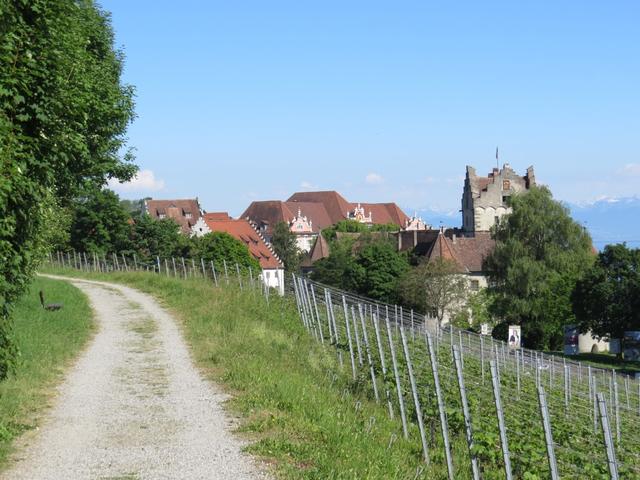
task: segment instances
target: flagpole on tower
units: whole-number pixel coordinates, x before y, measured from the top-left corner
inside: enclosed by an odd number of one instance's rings
[[[499,168],[499,151],[497,146],[496,148],[496,163],[498,170]]]

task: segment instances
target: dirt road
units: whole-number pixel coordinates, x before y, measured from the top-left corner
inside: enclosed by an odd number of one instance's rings
[[[16,454],[16,464],[1,476],[7,479],[231,479],[237,480],[265,478],[256,463],[241,451],[242,443],[231,434],[231,421],[220,406],[226,397],[212,385],[204,380],[194,366],[185,343],[174,319],[149,296],[123,286],[74,279],[72,283],[87,294],[95,311],[99,327],[97,334],[60,386],[55,404],[39,431],[26,437],[26,444]]]

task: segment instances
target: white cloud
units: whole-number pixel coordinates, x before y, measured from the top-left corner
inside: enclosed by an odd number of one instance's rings
[[[365,178],[365,182],[370,185],[378,185],[383,183],[384,181],[383,177],[381,175],[372,172],[372,173],[367,174]]]
[[[640,176],[640,164],[638,163],[629,163],[624,166],[619,172],[619,173],[623,175]]]
[[[122,192],[155,191],[164,190],[165,184],[164,180],[156,178],[154,172],[150,170],[140,170],[132,179],[131,181],[122,183],[114,179],[109,180],[108,186],[115,190]]]
[[[317,186],[308,181],[302,181],[300,185],[300,187],[306,190],[313,190],[318,188]]]

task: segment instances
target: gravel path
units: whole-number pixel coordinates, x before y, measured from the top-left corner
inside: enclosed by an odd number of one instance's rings
[[[1,478],[38,480],[51,479],[243,479],[266,478],[251,458],[241,452],[242,442],[231,434],[233,426],[220,404],[227,398],[212,385],[204,381],[192,363],[187,347],[174,320],[151,297],[133,289],[118,285],[74,279],[72,283],[88,295],[99,324],[99,331],[59,388],[59,396],[45,423],[34,436],[27,435],[26,445],[18,451],[15,464]]]

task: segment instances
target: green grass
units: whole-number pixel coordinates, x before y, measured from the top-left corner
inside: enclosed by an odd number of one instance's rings
[[[22,432],[35,428],[45,409],[50,403],[54,387],[60,380],[65,369],[76,356],[90,337],[93,329],[92,313],[85,296],[69,283],[42,278],[37,278],[26,295],[19,302],[14,313],[14,337],[20,353],[16,369],[7,379],[0,383],[0,467],[5,466],[13,447],[13,442]],[[38,296],[39,290],[43,290],[48,302],[64,303],[64,307],[61,311],[47,312],[41,307]]]
[[[604,353],[581,353],[577,355],[566,355],[562,352],[553,351],[551,352],[544,352],[558,356],[565,357],[572,360],[581,362],[585,364],[594,367],[608,369],[613,369],[628,373],[640,372],[640,361],[626,361],[618,357],[614,354]]]
[[[407,372],[397,332],[393,335],[398,361],[404,400],[410,424],[410,441],[403,441],[395,398],[396,420],[389,420],[386,410],[371,399],[371,385],[366,368],[360,369],[356,381],[351,380],[345,331],[340,332],[344,369],[336,365],[336,349],[319,345],[303,328],[291,300],[272,297],[269,307],[261,296],[232,288],[215,288],[201,280],[177,280],[150,274],[115,273],[92,276],[131,285],[156,296],[183,321],[184,330],[197,360],[207,374],[235,395],[230,407],[242,417],[241,431],[253,440],[249,450],[271,462],[280,478],[416,478],[416,468],[422,468],[420,444]],[[536,370],[528,363],[518,383],[513,355],[506,355],[507,366],[502,362],[500,380],[514,477],[530,480],[548,478],[549,472],[535,381],[536,372],[540,372],[541,385],[545,388],[561,477],[609,479],[602,432],[593,422],[587,377],[572,378],[572,396],[568,410],[564,406],[563,374],[557,369]],[[505,478],[487,355],[484,364],[475,356],[466,354],[463,368],[474,434],[474,451],[479,461],[483,478],[489,480]],[[408,338],[432,463],[419,478],[446,478],[434,382],[424,338]],[[470,477],[469,458],[455,370],[450,347],[445,340],[436,349],[456,479]],[[637,478],[640,472],[637,410],[640,400],[634,385],[628,393],[623,377],[617,379],[621,403],[619,423],[610,411],[610,420],[621,427],[621,438],[616,446],[621,478]],[[611,400],[610,375],[597,374],[597,390]],[[382,378],[378,369],[378,384],[396,394],[392,375]],[[345,324],[338,307],[337,325]],[[389,360],[388,342],[383,348]],[[375,337],[369,325],[369,338]],[[390,439],[399,439],[389,447]]]
[[[116,273],[108,275],[90,274],[91,278],[125,283],[153,295],[180,320],[196,361],[206,376],[223,386],[232,396],[228,407],[241,418],[239,432],[250,440],[248,451],[265,460],[277,477],[289,479],[395,479],[413,479],[422,467],[420,444],[415,442],[416,431],[412,431],[413,441],[404,441],[399,420],[389,420],[386,408],[372,401],[362,390],[363,384],[352,381],[347,368],[338,373],[335,349],[318,345],[308,334],[302,325],[291,301],[272,296],[269,307],[258,293],[241,292],[234,288],[215,288],[201,280],[182,280],[144,273]],[[429,478],[444,478],[444,471],[441,465],[431,468]]]

